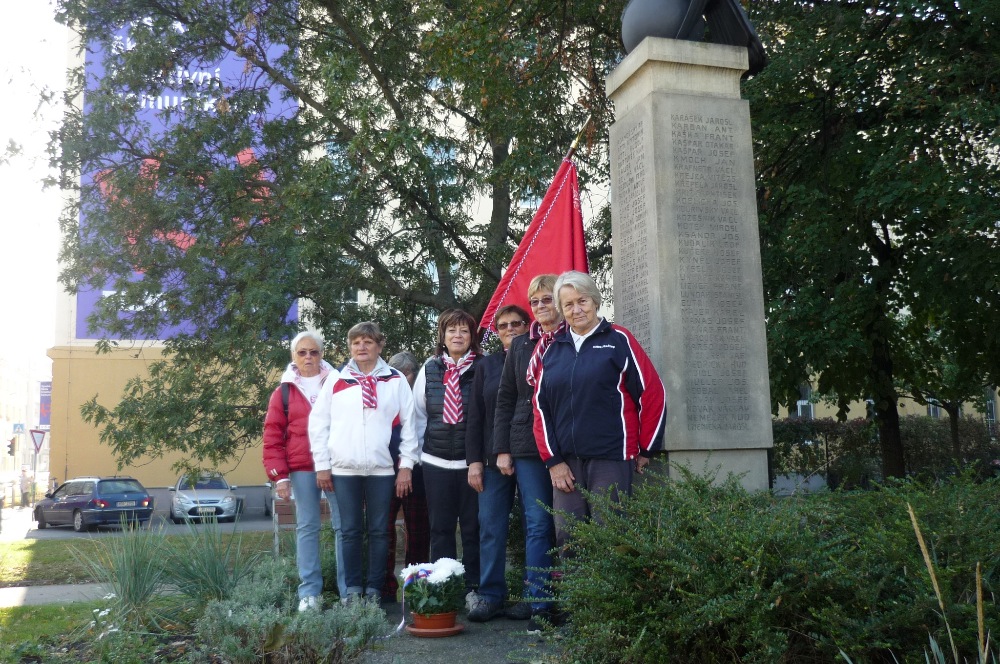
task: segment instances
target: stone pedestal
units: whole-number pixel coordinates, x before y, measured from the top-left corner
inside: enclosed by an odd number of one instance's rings
[[[720,471],[719,480],[734,472],[748,489],[768,489],[767,449],[772,447],[772,437],[762,283],[749,107],[740,97],[740,77],[749,65],[746,48],[648,37],[607,78],[607,90],[618,118],[610,130],[615,320],[635,333],[663,377],[668,396],[668,418],[665,439],[671,464],[688,464],[696,473]]]

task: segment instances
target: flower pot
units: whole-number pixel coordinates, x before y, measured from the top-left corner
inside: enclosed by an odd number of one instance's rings
[[[419,629],[445,629],[455,627],[457,612],[452,610],[452,612],[433,614],[423,614],[413,613],[413,626]]]
[[[448,613],[432,614],[424,614],[412,613],[413,624],[406,627],[407,632],[415,636],[424,637],[444,637],[457,634],[464,629],[464,625],[456,623],[457,612],[453,611]]]

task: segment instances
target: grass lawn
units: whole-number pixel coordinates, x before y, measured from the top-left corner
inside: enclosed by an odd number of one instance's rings
[[[25,540],[0,543],[0,587],[84,583],[91,581],[85,567],[80,561],[92,557],[99,539],[90,537],[71,540]],[[245,549],[255,551],[271,551],[273,543],[273,532],[245,532],[239,534]],[[184,539],[186,535],[165,536],[166,543]],[[231,538],[233,534],[223,534],[224,539]]]
[[[16,648],[22,644],[36,642],[47,637],[61,637],[86,627],[93,618],[93,611],[101,605],[96,602],[79,602],[70,604],[0,608],[0,662],[20,660],[3,658],[8,655],[13,656]]]

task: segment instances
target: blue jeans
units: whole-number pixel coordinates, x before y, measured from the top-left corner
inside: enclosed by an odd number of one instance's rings
[[[346,593],[343,597],[353,594],[362,594],[380,597],[386,571],[386,560],[388,553],[388,532],[389,508],[395,485],[395,476],[361,476],[333,475],[333,482],[338,501],[343,531]],[[368,541],[367,576],[365,581],[364,552],[364,539],[367,534]]]
[[[491,602],[502,602],[506,599],[507,591],[505,575],[506,561],[506,543],[508,531],[509,517],[513,504],[516,486],[515,477],[502,475],[495,467],[489,466],[484,468],[483,482],[484,491],[478,494],[480,549],[480,579],[479,594]]]
[[[554,545],[554,526],[552,514],[546,510],[552,508],[553,494],[549,472],[540,458],[522,458],[514,457],[515,476],[523,507],[525,522],[525,550],[526,578],[525,599],[542,600],[551,600],[551,595],[548,588],[552,558],[550,552]],[[549,607],[548,601],[531,601],[533,612],[543,611]]]
[[[298,589],[299,598],[322,595],[323,585],[320,550],[321,513],[320,506],[322,491],[316,486],[316,473],[311,471],[296,471],[289,474],[293,495],[296,501],[296,559],[301,583]],[[347,590],[344,578],[342,539],[340,519],[336,496],[331,492],[327,497],[331,514],[331,524],[335,533],[337,570],[337,586],[342,597]]]

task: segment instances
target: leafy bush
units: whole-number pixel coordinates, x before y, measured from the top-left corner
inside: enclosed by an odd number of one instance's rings
[[[870,487],[871,482],[880,480],[881,457],[877,429],[873,421],[862,419],[840,422],[828,418],[815,420],[791,419],[773,421],[774,469],[776,473],[823,474],[832,488]],[[938,478],[952,476],[957,472],[951,435],[949,418],[934,418],[922,416],[907,416],[900,419],[900,430],[904,453],[905,468],[909,477]],[[996,475],[1000,466],[993,461],[1000,460],[1000,448],[996,428],[977,418],[963,417],[958,420],[958,427],[963,469],[972,469],[981,480]]]
[[[377,637],[386,633],[389,628],[383,612],[374,603],[358,602],[348,606],[337,604],[322,612],[291,613],[297,601],[295,597],[296,574],[294,566],[287,558],[262,564],[236,584],[229,599],[210,602],[196,625],[198,639],[206,653],[217,653],[235,664],[257,662],[322,662],[334,664],[353,660]]]
[[[974,483],[966,476],[938,484],[899,483],[877,492],[838,492],[783,499],[765,493],[747,494],[734,479],[715,487],[708,479],[681,471],[682,479],[646,482],[618,506],[594,495],[595,520],[571,525],[575,557],[569,560],[559,593],[573,617],[567,647],[571,657],[582,662],[835,662],[843,649],[856,662],[904,661],[921,655],[929,634],[944,626],[905,505],[913,504],[933,555],[955,639],[964,657],[975,656],[975,566],[982,561],[987,625],[996,635],[999,616],[994,597],[1000,583],[1000,563],[995,552],[995,533],[1000,531],[1000,482]]]

